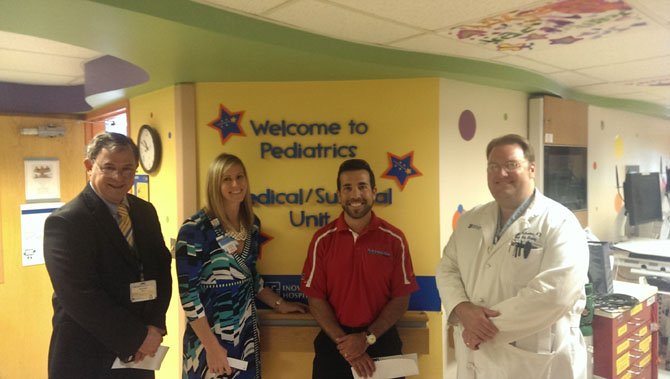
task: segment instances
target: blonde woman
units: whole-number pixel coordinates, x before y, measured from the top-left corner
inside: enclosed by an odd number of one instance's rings
[[[260,352],[256,310],[254,301],[256,297],[280,313],[297,312],[305,313],[308,309],[304,304],[285,301],[269,288],[265,287],[256,269],[259,247],[260,222],[253,213],[247,172],[241,160],[236,156],[224,153],[218,156],[210,165],[207,176],[207,196],[206,207],[184,222],[179,232],[176,248],[176,262],[181,302],[188,320],[184,338],[183,379],[224,378],[260,378]],[[228,357],[247,361],[247,369],[243,371],[230,368]]]

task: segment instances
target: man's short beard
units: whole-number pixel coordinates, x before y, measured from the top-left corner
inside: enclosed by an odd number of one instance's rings
[[[352,213],[346,205],[342,205],[343,211],[350,217],[354,219],[358,219],[363,218],[366,216],[370,213],[372,208],[372,204],[367,204],[367,202],[363,208],[361,209],[364,211],[359,214],[356,214]]]

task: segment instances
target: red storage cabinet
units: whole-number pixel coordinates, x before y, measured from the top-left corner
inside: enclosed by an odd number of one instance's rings
[[[657,288],[652,286],[623,282],[615,282],[614,292],[628,294],[640,300],[636,306],[624,311],[609,312],[599,309],[595,309],[593,323],[593,371],[595,378],[618,379],[657,379],[658,373],[658,304],[656,300]]]

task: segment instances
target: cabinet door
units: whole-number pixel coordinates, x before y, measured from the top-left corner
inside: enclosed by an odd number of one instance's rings
[[[543,119],[544,127],[544,140],[545,144],[564,145],[586,147],[588,143],[588,108],[587,104],[558,98],[549,96],[544,96],[544,115]],[[547,139],[548,134],[552,136]]]

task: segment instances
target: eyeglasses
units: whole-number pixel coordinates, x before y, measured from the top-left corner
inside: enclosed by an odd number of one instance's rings
[[[133,177],[136,173],[136,168],[132,168],[128,167],[118,169],[115,167],[110,165],[100,166],[95,160],[94,163],[98,168],[102,175],[106,177],[112,177],[116,175],[125,178]]]
[[[508,173],[513,172],[519,169],[522,165],[525,160],[518,161],[508,161],[502,164],[494,163],[487,163],[487,172],[492,173],[497,172],[501,169]]]

